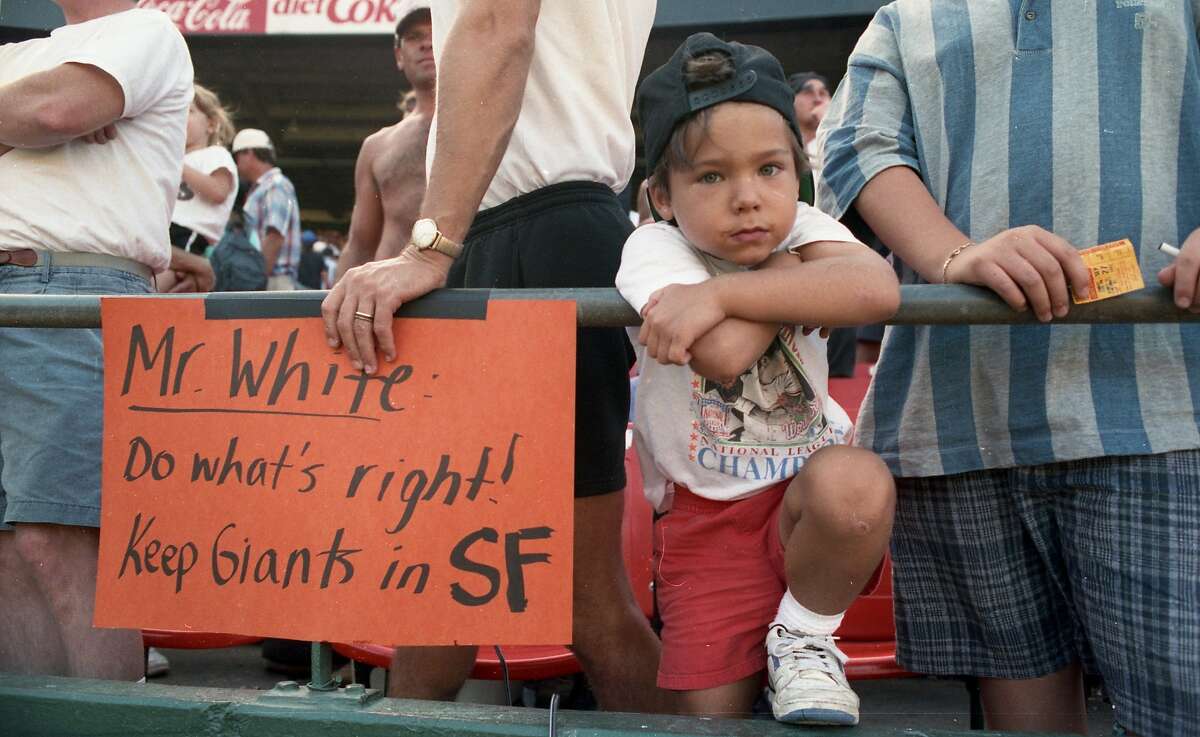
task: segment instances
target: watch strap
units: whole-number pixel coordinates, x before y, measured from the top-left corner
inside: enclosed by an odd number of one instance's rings
[[[431,249],[455,259],[462,253],[463,247],[462,245],[446,237],[438,230],[432,244],[428,247]]]

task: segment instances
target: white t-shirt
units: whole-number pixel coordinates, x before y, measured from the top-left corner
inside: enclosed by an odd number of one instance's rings
[[[803,146],[809,161],[809,166],[813,173],[814,179],[819,178],[821,170],[823,167],[823,139],[815,137]]]
[[[853,426],[845,411],[828,396],[828,368],[825,340],[816,331],[805,337],[800,326],[785,326],[760,360],[728,388],[695,373],[689,366],[663,365],[645,355],[645,347],[638,346],[639,381],[636,395],[634,436],[641,463],[646,497],[660,512],[669,509],[673,482],[701,497],[725,502],[748,497],[795,475],[810,454],[827,445],[847,442]],[[742,268],[693,248],[677,227],[661,222],[636,229],[625,245],[616,284],[623,297],[640,313],[654,291],[671,284],[695,284]],[[858,242],[847,228],[815,209],[800,203],[792,230],[776,250],[793,249],[818,241]],[[630,328],[630,336],[636,346],[637,328]]]
[[[232,186],[224,201],[217,205],[199,196],[181,180],[178,190],[176,206],[171,222],[193,230],[215,244],[222,237],[237,195],[237,171],[233,157],[224,146],[216,145],[190,151],[184,156],[183,163],[208,176],[221,169],[230,172]]]
[[[131,258],[161,271],[169,264],[168,226],[180,183],[187,114],[193,94],[193,69],[186,44],[172,21],[161,11],[134,9],[55,29],[49,37],[0,46],[0,86],[69,62],[94,66],[113,76],[124,92],[124,112],[116,124],[117,138],[102,146],[77,140],[46,148],[13,150],[0,157],[0,249],[29,248],[65,252],[94,252]]]
[[[569,181],[590,181],[604,184],[619,192],[626,187],[635,165],[635,139],[630,114],[646,44],[655,14],[656,0],[568,0],[542,3],[536,29],[535,48],[519,116],[506,151],[480,206],[482,210],[549,185]],[[439,62],[445,39],[466,0],[441,0],[432,4],[432,25],[434,52]],[[433,162],[437,124],[436,117],[429,137],[428,164]]]

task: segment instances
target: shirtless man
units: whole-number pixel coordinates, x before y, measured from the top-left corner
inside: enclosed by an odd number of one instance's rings
[[[396,124],[379,130],[364,141],[356,164],[355,179],[356,194],[348,243],[338,263],[337,279],[350,269],[367,262],[397,256],[402,247],[407,244],[425,192],[425,171],[426,147],[435,106],[436,73],[433,55],[429,3],[418,0],[405,3],[396,26],[394,52],[397,66],[413,86],[416,94],[416,108]]]

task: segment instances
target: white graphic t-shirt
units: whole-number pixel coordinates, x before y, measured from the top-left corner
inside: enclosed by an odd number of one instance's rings
[[[698,496],[723,502],[746,498],[795,475],[813,452],[824,446],[847,442],[853,426],[845,412],[828,395],[828,367],[825,341],[817,331],[805,336],[800,326],[784,326],[763,356],[734,382],[725,386],[699,375],[687,366],[663,365],[645,355],[645,347],[637,346],[640,371],[635,410],[635,440],[640,458],[646,496],[660,512],[669,508],[673,482],[682,485]],[[654,291],[671,284],[693,284],[742,268],[694,249],[678,228],[663,222],[635,230],[625,245],[616,284],[623,297],[640,312]],[[857,242],[843,225],[801,202],[791,232],[776,250],[793,249],[818,241]],[[637,328],[630,328],[631,338],[636,345]]]

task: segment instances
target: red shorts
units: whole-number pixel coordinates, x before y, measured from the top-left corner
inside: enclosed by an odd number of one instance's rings
[[[662,652],[657,680],[659,687],[675,690],[699,690],[732,683],[765,669],[765,635],[786,590],[784,554],[779,532],[779,510],[789,479],[747,499],[731,502],[708,500],[676,485],[671,510],[655,524],[655,562],[657,601],[662,620]]]
[[[746,499],[733,502],[714,501],[699,497],[676,485],[672,508],[655,524],[654,549],[657,601],[663,624],[661,633],[662,651],[657,680],[659,687],[674,690],[700,690],[733,683],[766,669],[765,637],[786,589],[785,558],[779,530],[779,512],[790,478]],[[880,582],[878,568],[862,591],[868,594]]]

